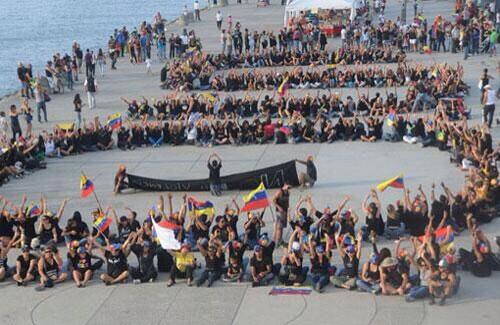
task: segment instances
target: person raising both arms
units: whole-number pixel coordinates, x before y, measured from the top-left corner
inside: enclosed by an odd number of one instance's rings
[[[107,246],[106,247],[100,246],[97,242],[93,242],[101,251],[104,256],[107,263],[107,269],[106,273],[101,274],[100,278],[106,285],[110,285],[119,283],[125,281],[129,275],[127,258],[130,253],[130,247],[129,242],[133,239],[134,235],[130,235],[127,239],[123,244],[115,243],[111,244],[107,238],[105,238]]]
[[[214,153],[209,156],[207,166],[209,170],[209,174],[210,188],[211,194],[215,196],[220,196],[221,194],[220,169],[221,171],[222,165],[222,160],[218,154]]]

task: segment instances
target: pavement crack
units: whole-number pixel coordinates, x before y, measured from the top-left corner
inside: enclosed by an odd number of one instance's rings
[[[111,290],[109,291],[108,295],[104,298],[102,302],[99,306],[89,318],[85,324],[85,325],[89,324],[89,323],[97,314],[102,308],[103,306],[106,302],[111,296],[118,287],[116,286]]]
[[[36,304],[33,307],[30,312],[30,319],[32,324],[35,325],[36,325],[36,323],[33,316],[35,312],[38,308],[40,306],[46,301],[51,298],[72,288],[72,286],[67,286],[69,287],[59,290],[61,291],[56,291],[41,300]]]
[[[232,324],[234,324],[234,322],[238,314],[243,301],[249,287],[248,284],[245,288],[245,289],[240,300],[236,310],[232,318],[231,323]]]
[[[374,307],[374,311],[370,319],[367,324],[370,325],[373,323],[378,313],[378,307],[375,294],[374,296],[373,294],[372,296]]]
[[[160,325],[163,319],[165,319],[168,314],[169,311],[171,307],[175,302],[177,297],[181,291],[183,289],[180,287],[179,286],[172,300],[168,305],[163,316],[164,317],[160,317],[158,322],[157,325]]]
[[[308,306],[306,298],[305,298],[303,294],[301,297],[302,298],[304,303],[303,307],[297,315],[288,321],[283,324],[286,325],[287,325],[292,323],[296,321],[303,315],[306,310]]]

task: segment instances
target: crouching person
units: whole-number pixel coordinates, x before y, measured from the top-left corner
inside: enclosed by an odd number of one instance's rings
[[[76,255],[71,259],[72,265],[72,276],[78,288],[82,288],[85,287],[92,277],[93,274],[91,262],[91,253],[86,251],[85,247],[81,246],[77,248]]]
[[[17,283],[18,286],[26,286],[29,281],[34,281],[37,271],[37,257],[33,254],[30,253],[30,249],[28,245],[23,246],[21,255],[19,255],[16,261],[16,272],[13,276],[13,278]]]
[[[290,238],[288,254],[283,256],[282,261],[281,259],[282,268],[279,275],[279,279],[282,284],[289,286],[289,285],[298,286],[302,285],[305,281],[307,276],[308,271],[308,267],[303,267],[303,258],[302,245],[297,241],[293,241],[294,238],[297,231],[295,231]]]
[[[254,254],[250,261],[250,267],[252,287],[265,286],[271,282],[274,277],[272,270],[273,266],[272,264],[272,260],[264,258],[263,249],[260,245],[256,245],[254,249]]]
[[[38,272],[40,276],[40,285],[34,289],[38,291],[44,290],[46,288],[52,288],[55,284],[60,283],[65,281],[67,277],[67,274],[61,271],[63,263],[61,258],[57,251],[54,247],[46,247],[43,252],[38,262]]]
[[[344,248],[340,240],[337,235],[336,241],[337,243],[337,247],[340,256],[343,262],[343,268],[338,275],[331,277],[331,281],[336,287],[345,289],[352,290],[356,289],[356,283],[358,275],[359,263],[361,256],[362,233],[363,232],[359,231],[356,238],[357,242],[356,246],[352,245],[348,245],[348,246]]]
[[[176,283],[176,279],[181,278],[187,279],[187,285],[191,287],[193,280],[193,273],[196,266],[196,260],[192,252],[190,252],[190,244],[184,242],[178,252],[172,251],[168,252],[174,257],[174,263],[170,274],[170,278],[166,285],[170,287]]]
[[[206,264],[204,270],[200,276],[197,280],[196,284],[198,287],[204,284],[208,280],[207,286],[211,287],[216,280],[220,278],[224,261],[222,257],[223,247],[219,240],[210,240],[212,241],[208,244],[208,248],[205,248],[200,242],[198,245],[199,250],[201,254],[205,259]]]
[[[106,273],[101,274],[100,278],[106,285],[110,285],[120,283],[126,281],[129,275],[127,257],[130,253],[130,248],[129,241],[134,236],[129,236],[127,240],[122,244],[116,243],[110,244],[106,238],[107,247],[100,246],[99,248],[103,254],[107,265]]]
[[[329,275],[332,268],[330,264],[330,260],[331,254],[328,248],[326,252],[322,245],[314,246],[311,238],[309,239],[310,253],[310,258],[312,281],[313,289],[318,292],[321,293],[326,286],[330,283]]]
[[[449,268],[448,261],[444,258],[440,260],[438,266],[438,270],[434,272],[429,283],[430,303],[431,305],[435,304],[435,298],[440,298],[439,305],[444,305],[447,298],[451,297],[454,293],[458,290],[459,282],[455,274],[451,272]]]
[[[134,251],[138,257],[139,263],[138,267],[134,267],[130,268],[130,273],[134,284],[136,284],[155,281],[158,275],[158,273],[154,265],[154,258],[156,254],[156,248],[151,242],[146,240],[141,243],[135,246],[136,250]]]

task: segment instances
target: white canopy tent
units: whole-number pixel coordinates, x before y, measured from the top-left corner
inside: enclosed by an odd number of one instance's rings
[[[284,23],[286,27],[289,17],[293,17],[297,16],[300,12],[313,9],[335,9],[339,10],[344,9],[351,9],[351,20],[354,20],[355,10],[361,4],[361,0],[288,0],[285,10]]]

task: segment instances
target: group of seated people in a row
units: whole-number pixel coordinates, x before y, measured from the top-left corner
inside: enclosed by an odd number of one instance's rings
[[[374,47],[368,48],[353,45],[346,48],[340,48],[330,53],[326,51],[315,50],[304,52],[297,50],[284,50],[280,51],[273,49],[259,53],[246,53],[239,55],[213,54],[209,54],[197,52],[181,60],[173,61],[166,64],[164,70],[164,74],[161,81],[164,88],[171,88],[182,83],[181,80],[191,79],[193,80],[197,78],[200,82],[209,77],[216,71],[228,69],[290,66],[321,66],[343,64],[403,63],[405,59],[405,53],[393,48]]]
[[[139,118],[143,121],[132,121],[116,131],[116,140],[110,126],[101,124],[97,118],[93,123],[86,122],[81,129],[61,129],[56,127],[52,132],[43,132],[38,136],[19,137],[16,141],[2,141],[0,180],[4,183],[11,176],[21,176],[25,171],[45,167],[43,157],[60,157],[95,150],[109,150],[116,144],[123,150],[149,145],[158,146],[162,144],[178,145],[187,143],[205,146],[225,144],[250,144],[316,142],[332,142],[339,139],[350,140],[377,141],[386,133],[389,140],[398,141],[409,135],[411,143],[428,138],[431,144],[436,140],[434,129],[439,126],[423,118],[412,120],[404,113],[418,111],[422,105],[415,100],[418,93],[417,89],[424,87],[422,83],[408,88],[404,99],[398,100],[397,90],[390,93],[386,90],[385,99],[377,92],[374,97],[358,92],[357,101],[348,95],[344,101],[339,93],[308,95],[298,98],[288,95],[282,97],[265,95],[263,99],[246,96],[242,98],[228,96],[222,99],[216,94],[201,94],[182,97],[172,94],[150,104],[144,97],[142,101],[123,99],[128,105],[127,113],[131,119]],[[462,106],[445,104],[439,102],[437,106],[442,118],[454,121],[462,119],[467,113]],[[445,95],[440,87],[432,85],[427,92],[435,98]],[[383,132],[384,121],[391,125]],[[253,120],[241,119],[254,116]],[[424,110],[432,107],[424,104]],[[148,121],[151,117],[157,121]]]
[[[489,276],[493,270],[500,270],[499,258],[494,254],[489,240],[479,227],[480,223],[491,221],[498,214],[500,189],[494,176],[485,174],[481,169],[473,169],[462,190],[454,193],[442,183],[443,194],[436,198],[434,184],[429,201],[421,185],[412,200],[409,189],[404,188],[402,200],[383,209],[376,191],[372,189],[362,202],[361,211],[366,216],[364,225],[360,225],[358,215],[346,196],[335,209],[317,210],[310,196],[301,197],[293,210],[290,205],[288,184],[276,192],[271,201],[277,211],[284,209],[287,219],[284,224],[274,225],[272,238],[264,233],[266,209],[250,212],[243,217],[236,201],[224,208],[219,215],[199,213],[189,210],[189,198],[184,195],[179,210],[174,211],[173,197],[169,194],[167,210],[162,196],[140,224],[136,211],[126,208],[127,215],[119,217],[112,207],[92,212],[92,225],[99,224],[103,217],[113,219],[110,227],[90,229],[77,210],[63,228],[59,225],[67,200],[62,202],[57,212],[52,214],[43,196],[39,207],[32,203],[28,205],[24,195],[19,206],[2,197],[0,216],[0,262],[0,280],[10,276],[22,287],[35,280],[39,281],[38,290],[49,288],[71,277],[78,287],[85,287],[98,271],[101,280],[107,285],[122,283],[131,277],[135,284],[156,281],[159,272],[170,272],[167,284],[172,287],[179,279],[187,279],[187,284],[200,286],[206,283],[210,288],[218,279],[228,282],[250,281],[253,286],[265,286],[277,281],[282,284],[300,286],[310,279],[313,288],[321,293],[331,282],[335,287],[377,294],[404,296],[408,302],[428,297],[433,304],[437,297],[442,305],[459,290],[460,280],[457,271],[466,270],[478,277]],[[181,243],[180,250],[163,250],[153,235],[152,217],[158,223],[167,222],[174,225],[176,239]],[[454,238],[465,229],[469,231],[472,241],[472,251],[455,248]],[[376,247],[377,237],[397,240],[394,249]],[[8,264],[9,250],[21,246],[22,250],[13,267]],[[286,244],[275,229],[289,224],[291,234]],[[66,261],[59,247],[59,243],[65,243],[67,248]],[[363,241],[371,243],[372,249],[363,248]],[[111,227],[116,227],[117,233],[111,233]],[[103,272],[99,270],[105,262],[106,268]],[[136,258],[131,260],[129,256],[132,251]],[[284,245],[282,253],[277,249]]]
[[[437,64],[426,66],[419,64],[413,65],[401,64],[393,68],[369,66],[359,66],[343,68],[335,66],[330,66],[325,69],[310,68],[304,69],[299,67],[283,73],[270,70],[254,70],[237,72],[233,70],[223,74],[211,74],[210,68],[204,68],[203,76],[199,78],[193,74],[180,74],[167,80],[167,88],[182,91],[189,91],[195,89],[231,92],[235,91],[278,90],[285,86],[294,89],[310,89],[383,87],[408,86],[421,81],[427,84],[435,83],[445,87],[449,84],[456,84],[460,88],[456,91],[467,89],[462,81],[463,69],[459,64],[455,67]]]

